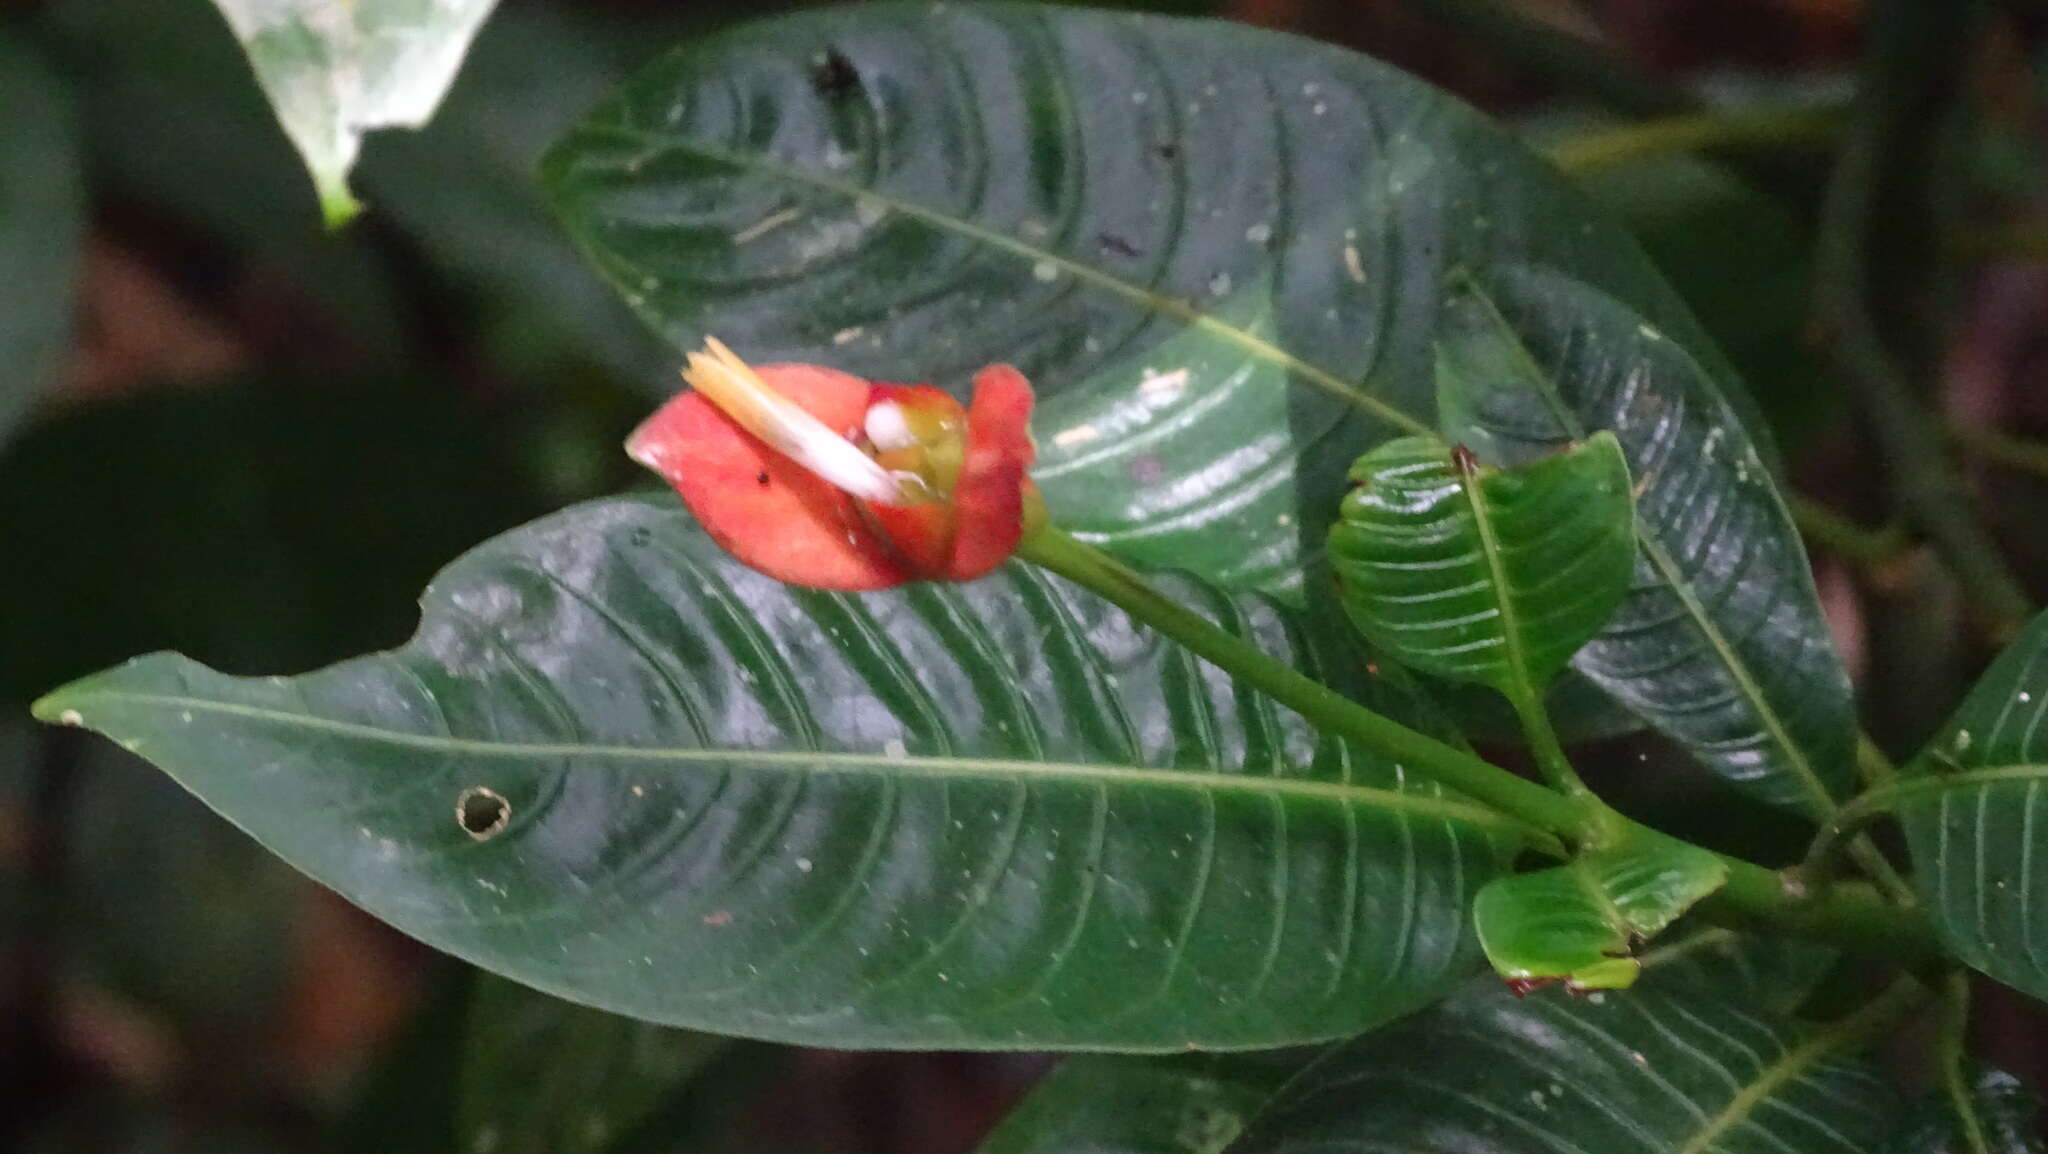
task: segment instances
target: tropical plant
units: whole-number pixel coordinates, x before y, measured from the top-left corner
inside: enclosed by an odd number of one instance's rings
[[[685,371],[685,390],[646,420],[628,448],[668,484],[586,500],[478,545],[433,578],[409,642],[294,676],[234,676],[168,651],[135,658],[42,695],[35,717],[99,733],[154,764],[285,861],[407,935],[507,980],[475,990],[458,1130],[475,1150],[646,1150],[671,1088],[715,1063],[715,1035],[839,1049],[1071,1051],[987,1138],[985,1151],[1975,1151],[2036,1149],[2025,1088],[1968,1053],[1972,982],[2048,999],[2048,850],[2041,857],[2048,641],[1925,415],[1866,250],[1898,186],[1899,142],[1936,138],[1978,15],[1904,0],[1874,4],[1864,90],[1848,109],[1700,110],[1543,150],[1445,93],[1367,56],[1282,33],[1174,17],[1012,3],[837,6],[695,36],[630,77],[551,146],[539,177],[562,230]],[[1840,134],[1837,168],[1822,186],[1772,154],[1737,153],[1744,175],[1817,214],[1816,293],[1828,349],[1896,481],[1896,507],[2006,647],[1936,735],[1895,768],[1863,726],[1799,530],[1861,539],[1800,500],[1737,369],[1616,212],[1573,180],[1662,134],[1716,148]],[[354,4],[341,28],[316,4],[221,4],[337,225],[358,209],[346,181],[365,128],[423,120],[492,5]],[[1618,803],[1581,751],[1618,733],[1719,780],[1718,804],[1807,824],[1804,855],[1764,856]],[[1878,1050],[1928,1020],[1918,1107]],[[32,309],[0,324],[3,343],[53,322]],[[8,213],[0,171],[0,235],[64,209]],[[34,271],[63,262],[40,223]],[[0,93],[40,81],[0,65]]]

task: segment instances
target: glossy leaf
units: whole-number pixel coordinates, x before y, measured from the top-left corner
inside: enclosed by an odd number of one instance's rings
[[[67,89],[30,48],[0,31],[0,267],[7,274],[0,286],[0,440],[4,440],[47,385],[67,345],[74,282],[83,227],[84,199],[74,111]]]
[[[1806,1001],[1840,956],[1838,950],[1811,940],[1770,933],[1742,933],[1722,927],[1706,925],[1687,927],[1682,923],[1639,956],[1644,971],[1655,978],[1661,988],[1696,987],[1726,996],[1776,1015],[1790,1016]]]
[[[1652,546],[1635,595],[1583,666],[1607,689],[1723,771],[1773,800],[1807,804],[1848,779],[1850,702],[1796,538],[1726,394],[1734,375],[1630,239],[1491,123],[1414,79],[1354,54],[1267,32],[1187,21],[996,4],[844,8],[749,26],[687,46],[641,74],[550,153],[546,179],[568,226],[631,305],[681,350],[713,331],[750,358],[827,364],[881,379],[928,379],[958,391],[982,363],[1012,361],[1040,386],[1038,479],[1057,521],[1134,563],[1187,568],[1232,587],[1295,588],[1318,556],[1351,460],[1389,435],[1437,430],[1436,346],[1463,340],[1443,297],[1476,269],[1541,269],[1562,291],[1526,299],[1530,332],[1588,335],[1571,353],[1602,373],[1574,392],[1584,430],[1613,427],[1641,485]],[[1453,412],[1445,439],[1469,439],[1473,422]],[[1624,393],[1603,392],[1639,363]]]
[[[462,1066],[456,1129],[458,1150],[488,1150],[496,1154],[603,1154],[643,1122],[675,1090],[720,1052],[724,1039],[650,1024],[561,1001],[502,979],[481,977],[469,1000],[466,1054]]]
[[[2043,1142],[2040,1127],[2041,1099],[2035,1092],[2006,1071],[1985,1067],[1973,1069],[1965,1102],[1959,1107],[1958,1101],[1940,1090],[1929,1094],[1910,1125],[1884,1148],[1885,1154],[2000,1154],[2043,1154],[2048,1148]],[[1972,1131],[1984,1141],[1981,1147],[1971,1145]],[[1960,1109],[1971,1111],[1972,1123],[1964,1123]]]
[[[1705,341],[1623,231],[1593,215],[1549,167],[1472,110],[1379,62],[1295,37],[1213,23],[1008,4],[839,8],[749,25],[687,45],[642,73],[553,150],[545,173],[564,221],[627,300],[680,351],[715,333],[751,359],[828,364],[882,380],[928,380],[958,390],[981,364],[1013,362],[1041,388],[1039,481],[1061,523],[1136,563],[1189,569],[1232,586],[1292,587],[1321,549],[1347,465],[1382,438],[1432,427],[1433,306],[1447,270],[1491,253],[1543,259],[1603,287],[1691,346]]]
[[[1578,654],[1574,667],[1759,799],[1816,813],[1829,810],[1853,778],[1853,725],[1847,676],[1831,645],[1801,546],[1763,459],[1699,354],[1621,300],[1556,268],[1506,261],[1459,279],[1441,309],[1438,377],[1447,428],[1491,461],[1531,460],[1604,428],[1618,436],[1637,482],[1637,531],[1641,548],[1633,592],[1601,634]]]
[[[1656,838],[1625,848],[1584,855],[1565,865],[1499,879],[1482,888],[1474,904],[1474,925],[1494,970],[1511,982],[1526,983],[1562,979],[1575,989],[1623,988],[1633,984],[1641,966],[1634,956],[1640,944],[1660,933],[1690,907],[1726,882],[1726,866],[1713,854],[1681,842]]]
[[[1491,685],[1513,700],[1533,703],[1627,594],[1635,553],[1627,466],[1612,435],[1603,433],[1577,446],[1512,469],[1489,468],[1431,438],[1399,438],[1360,458],[1350,473],[1354,484],[1330,537],[1331,561],[1353,621],[1386,655],[1432,674]]]
[[[418,127],[427,121],[451,83],[472,38],[496,0],[441,0],[425,5],[412,0],[359,0],[343,5],[324,0],[214,0],[246,54],[285,131],[307,166],[329,223],[345,220],[359,209],[346,183],[366,132],[387,126]]]
[[[1956,956],[1977,969],[2036,997],[2048,997],[2048,912],[2034,909],[2037,901],[2048,908],[2048,854],[2040,849],[2048,834],[2048,729],[2041,724],[2048,707],[2048,615],[2037,617],[1985,673],[1945,728],[1888,789],[1871,795],[1871,802],[1895,811],[1905,828],[1913,862],[1913,879],[1942,937]]]
[[[1292,1082],[1229,1154],[1278,1154],[1289,1151],[1425,1154],[1590,1154],[1643,1151],[1688,1154],[1865,1154],[1886,1139],[1896,1121],[1896,1092],[1833,1031],[1807,1032],[1736,1001],[1697,991],[1645,987],[1572,998],[1552,989],[1520,1000],[1488,982],[1413,1018],[1335,1051]]]
[[[301,868],[408,933],[519,981],[613,1012],[726,1033],[844,1046],[1165,1049],[1278,1045],[1349,1034],[1426,1003],[1468,972],[1475,956],[1465,910],[1519,841],[1508,822],[1332,741],[1079,590],[1017,565],[986,581],[856,598],[793,590],[745,570],[710,543],[670,499],[645,497],[584,505],[480,547],[429,587],[421,630],[407,647],[294,679],[231,679],[169,654],[148,657],[57,691],[37,705],[38,717],[88,726],[128,743]],[[1346,692],[1394,709],[1336,629],[1308,624],[1274,606],[1178,584],[1175,594]]]
[[[1159,1057],[1081,1055],[1063,1060],[1013,1109],[977,1151],[984,1154],[1219,1154],[1234,1141],[1283,1084],[1324,1051],[1303,1048],[1238,1055],[1194,1055]]]

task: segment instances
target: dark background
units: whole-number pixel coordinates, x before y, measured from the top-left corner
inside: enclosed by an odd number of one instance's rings
[[[84,135],[88,216],[71,347],[33,420],[0,450],[0,1151],[508,1150],[448,1121],[460,1060],[480,1047],[574,1055],[564,1038],[610,1038],[603,1023],[538,1018],[537,1035],[479,1040],[480,1016],[514,1000],[298,877],[144,764],[84,735],[34,730],[24,707],[41,690],[136,653],[172,647],[234,672],[289,672],[404,640],[431,572],[482,538],[561,505],[636,481],[617,440],[672,380],[673,363],[583,266],[546,214],[533,176],[538,151],[624,73],[676,41],[781,4],[502,1],[432,127],[372,137],[355,182],[371,210],[338,236],[323,233],[310,187],[217,13],[203,0],[63,0],[0,5],[0,35],[30,42],[68,83]],[[1884,469],[1815,351],[1809,282],[1813,211],[1828,159],[1822,145],[1732,166],[1668,157],[1616,167],[1586,183],[1633,225],[1745,372],[1803,492],[1870,530],[1857,535],[1812,524],[1823,594],[1879,739],[1905,754],[1933,728],[1989,653],[1986,631],[1912,535],[1888,527]],[[1864,14],[1856,0],[1164,0],[1146,7],[1292,29],[1389,58],[1554,141],[1653,112],[1681,82],[1778,102],[1840,99],[1852,82]],[[1910,349],[1932,418],[1999,434],[1963,440],[1961,458],[2002,544],[2036,592],[2048,567],[2048,456],[2023,439],[2048,432],[2041,357],[2048,247],[2026,222],[2042,196],[2043,15],[2017,2],[2000,7],[1971,67],[1972,119],[1930,183],[1966,228],[1966,242],[1930,260],[1901,228],[1898,284],[1879,303]],[[1037,1057],[836,1054],[739,1043],[647,1110],[639,1150],[965,1152],[1046,1064]],[[1632,812],[1718,845],[1778,861],[1800,842],[1800,827],[1738,803],[1628,737],[1590,748],[1596,785]],[[1985,991],[1975,1025],[1984,1050],[2039,1086],[2048,1072],[2042,1012],[2013,995]],[[56,290],[0,273],[0,310]],[[595,1150],[574,1137],[534,1149]]]

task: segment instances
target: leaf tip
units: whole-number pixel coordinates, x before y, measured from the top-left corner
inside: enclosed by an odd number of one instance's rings
[[[354,220],[364,209],[363,203],[357,199],[349,189],[344,179],[339,176],[321,178],[317,181],[320,204],[324,227],[330,232],[337,232]]]

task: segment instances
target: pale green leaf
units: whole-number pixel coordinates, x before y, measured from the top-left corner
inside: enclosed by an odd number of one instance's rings
[[[1508,470],[1485,466],[1433,439],[1402,437],[1360,458],[1350,472],[1354,484],[1330,537],[1331,560],[1353,621],[1388,656],[1432,674],[1491,685],[1513,700],[1533,703],[1627,594],[1636,551],[1627,465],[1612,434],[1605,433],[1556,454]]]
[[[383,127],[419,127],[429,119],[453,80],[471,40],[497,0],[214,0],[246,54],[286,133],[307,165],[329,223],[343,222],[360,209],[346,183],[366,132]]]
[[[1635,956],[1640,945],[1660,933],[1696,902],[1726,883],[1726,866],[1709,851],[1657,836],[1626,847],[1586,854],[1565,865],[1499,879],[1483,888],[1475,901],[1474,922],[1484,950],[1497,972],[1511,981],[1528,983],[1562,978],[1574,989],[1621,988],[1633,983],[1641,967]]]

